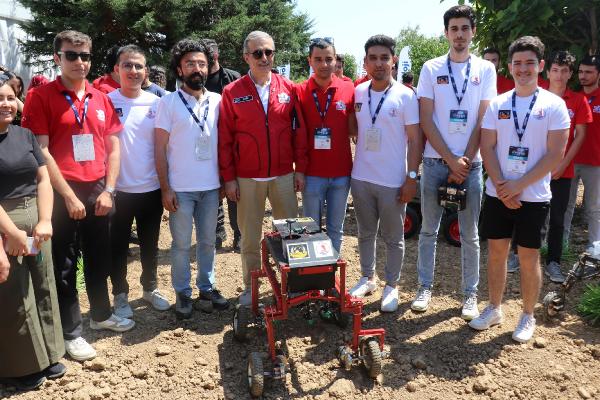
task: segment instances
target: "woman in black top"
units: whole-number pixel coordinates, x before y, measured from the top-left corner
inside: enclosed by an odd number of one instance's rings
[[[58,361],[64,356],[64,345],[51,255],[50,238],[52,234],[51,217],[53,202],[53,194],[43,154],[31,131],[11,124],[17,112],[17,93],[9,82],[12,76],[0,73],[0,232],[3,238],[0,242],[8,255],[8,272],[6,266],[4,254],[0,255],[0,383],[22,390],[29,390],[40,386],[46,378],[57,378],[65,374],[66,368]]]

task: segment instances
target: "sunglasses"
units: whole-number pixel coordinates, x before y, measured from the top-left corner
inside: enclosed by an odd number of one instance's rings
[[[311,38],[310,40],[310,44],[316,44],[322,41],[332,46],[334,45],[334,39],[331,37],[325,37],[321,38]]]
[[[274,50],[270,49],[267,49],[263,50],[255,50],[254,52],[248,53],[246,54],[251,54],[256,60],[262,59],[263,55],[267,58],[270,58],[275,52]]]
[[[73,62],[71,61],[75,61],[79,58],[81,58],[81,61],[86,62],[90,61],[91,57],[91,53],[87,52],[78,52],[80,53],[73,51],[66,51],[64,52],[60,51],[56,53],[59,55],[64,55],[67,60]]]

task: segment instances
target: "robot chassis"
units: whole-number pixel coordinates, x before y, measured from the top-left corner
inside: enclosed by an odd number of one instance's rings
[[[370,377],[375,378],[381,373],[382,360],[387,354],[383,351],[385,329],[363,329],[361,325],[363,303],[361,299],[348,295],[346,288],[346,262],[339,258],[328,237],[311,218],[296,218],[273,221],[273,232],[265,234],[261,244],[262,248],[262,258],[261,269],[251,272],[251,285],[252,303],[250,307],[238,306],[234,312],[233,321],[234,338],[244,342],[248,337],[250,324],[266,329],[268,345],[268,355],[272,365],[269,369],[265,364],[262,352],[251,352],[248,358],[247,376],[250,394],[256,398],[263,394],[265,377],[284,381],[290,368],[283,350],[276,345],[275,338],[274,321],[287,320],[290,308],[303,305],[304,318],[311,320],[317,312],[322,319],[333,321],[342,328],[347,326],[352,318],[352,338],[349,344],[338,347],[336,355],[342,366],[349,371],[354,364],[362,363]],[[259,303],[259,282],[261,278],[266,278],[272,289],[275,304],[265,305]],[[276,277],[279,270],[280,282]]]

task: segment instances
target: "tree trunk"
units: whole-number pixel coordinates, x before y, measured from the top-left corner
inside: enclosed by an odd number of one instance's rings
[[[590,7],[590,31],[591,45],[589,51],[590,55],[598,54],[598,23],[596,15],[596,7]]]

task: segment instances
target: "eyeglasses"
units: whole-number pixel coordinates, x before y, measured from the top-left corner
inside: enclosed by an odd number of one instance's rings
[[[321,41],[323,41],[332,46],[334,45],[334,38],[330,37],[325,37],[321,38],[311,38],[310,41],[310,45],[316,44],[320,42]]]
[[[145,66],[144,66],[141,64],[128,62],[124,62],[121,67],[125,70],[128,71],[130,71],[134,68],[139,71],[141,70],[145,70]]]
[[[91,53],[87,52],[85,52],[65,51],[65,52],[60,51],[56,53],[59,55],[64,55],[67,60],[72,62],[78,60],[76,59],[81,58],[81,61],[86,62],[90,61],[91,57]]]
[[[202,69],[206,68],[208,65],[206,62],[202,61],[188,61],[184,64],[187,69],[191,69],[197,66]]]
[[[255,51],[250,53],[246,53],[246,54],[250,54],[257,60],[261,59],[263,58],[263,54],[266,58],[268,58],[272,57],[275,52],[274,50],[270,49],[266,49],[264,50],[260,49],[259,50],[255,50]]]

